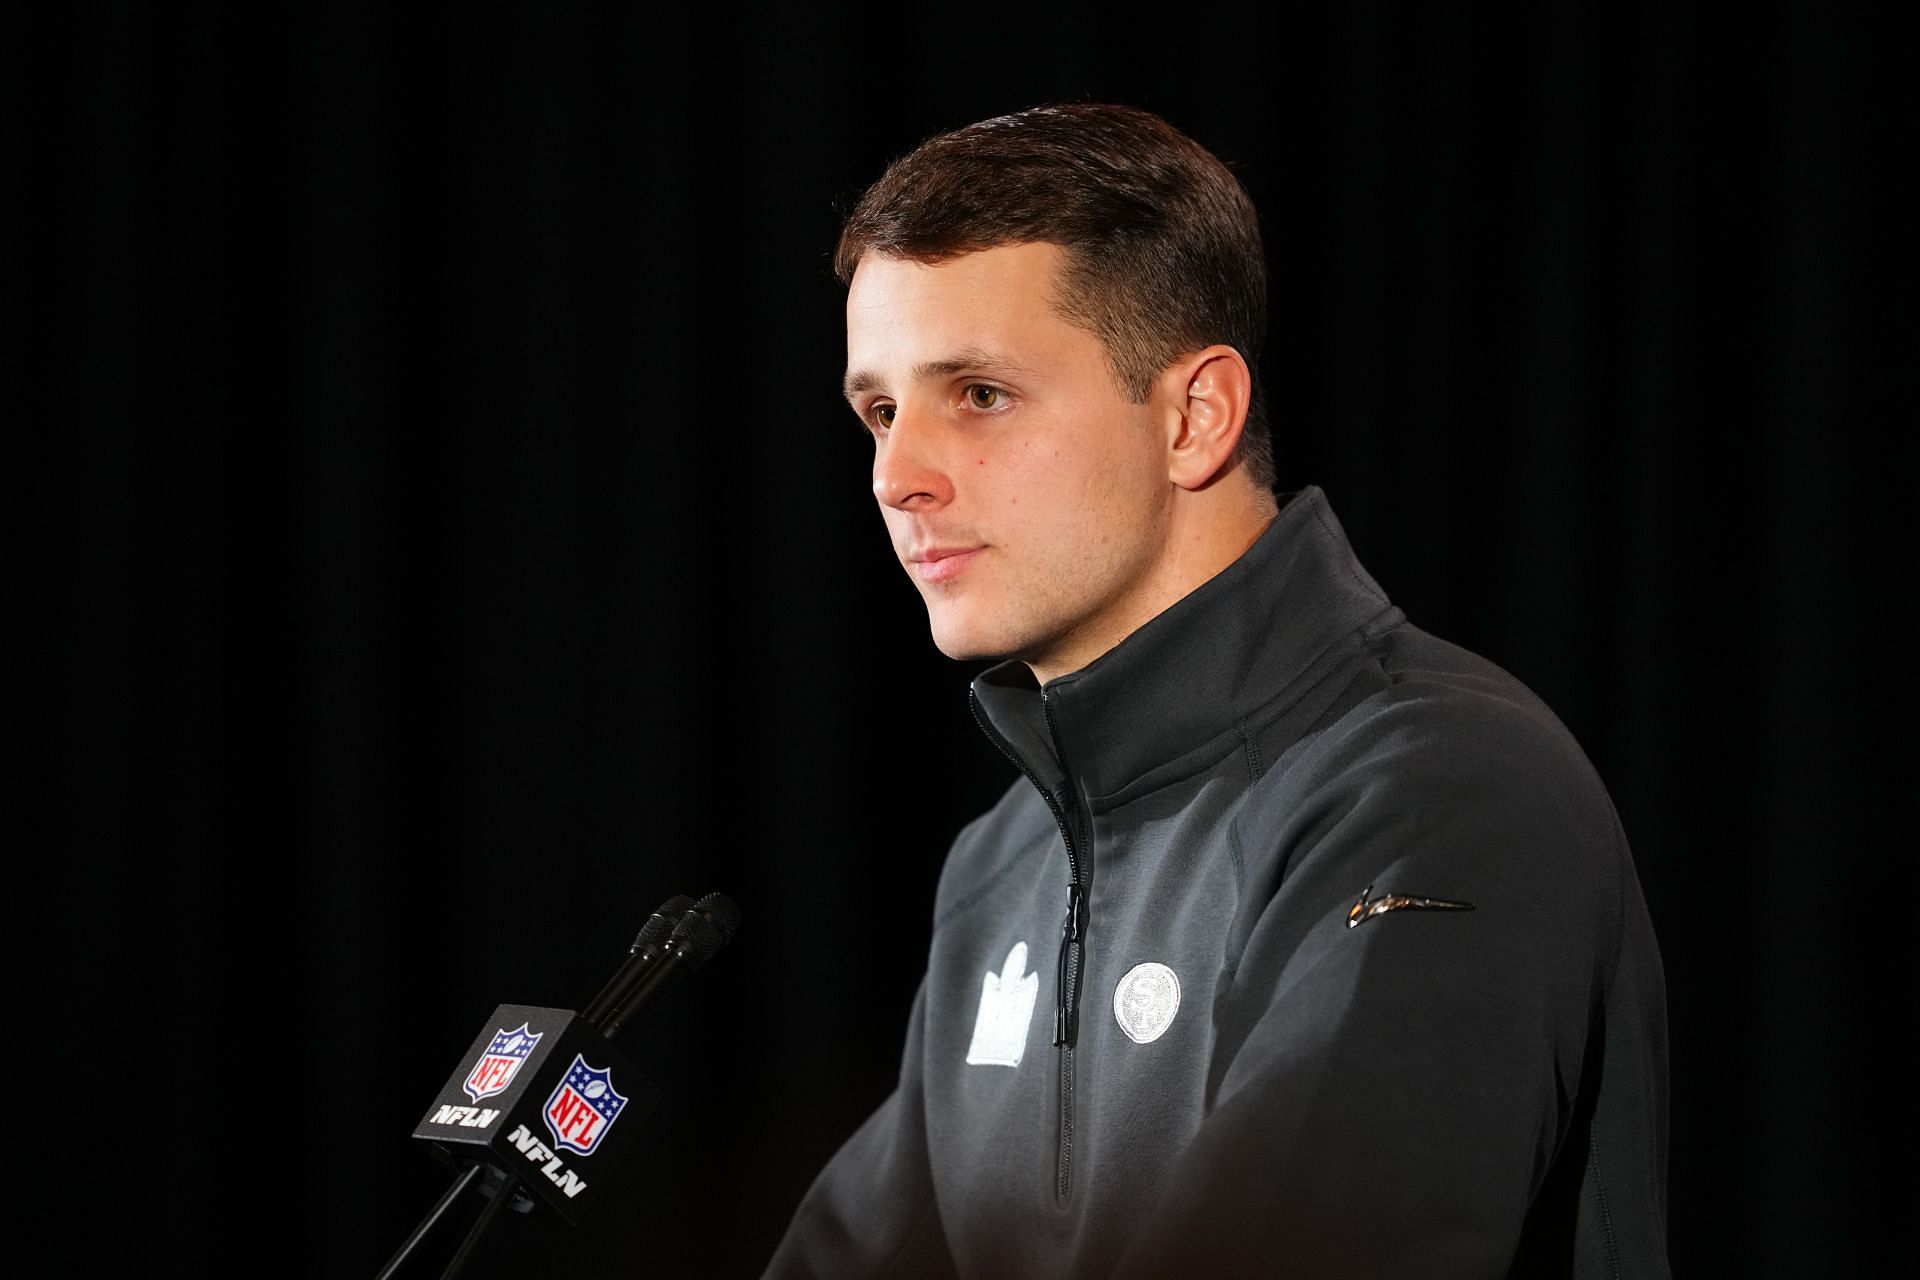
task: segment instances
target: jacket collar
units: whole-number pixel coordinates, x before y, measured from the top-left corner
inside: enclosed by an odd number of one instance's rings
[[[1311,486],[1292,496],[1272,523],[1241,557],[1088,666],[1039,686],[1023,662],[1006,661],[980,674],[971,685],[980,724],[1041,787],[1057,795],[1075,782],[1090,800],[1112,796],[1153,773],[1168,770],[1167,783],[1207,767],[1238,740],[1242,723],[1287,691],[1327,649],[1391,607],[1384,593],[1359,564],[1321,489]]]

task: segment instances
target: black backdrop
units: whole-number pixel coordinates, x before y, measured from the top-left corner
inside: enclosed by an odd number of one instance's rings
[[[838,399],[841,292],[826,267],[840,205],[923,134],[1040,101],[1100,97],[1154,108],[1233,162],[1263,212],[1274,276],[1270,387],[1283,488],[1325,485],[1365,561],[1416,622],[1504,663],[1554,704],[1588,748],[1620,807],[1668,963],[1673,1041],[1672,1256],[1683,1273],[1845,1274],[1880,1257],[1911,1197],[1868,1157],[1901,1152],[1888,1030],[1908,1016],[1911,826],[1889,816],[1909,786],[1896,488],[1913,422],[1871,393],[1915,337],[1887,265],[1899,147],[1890,41],[1834,6],[1744,13],[1647,4],[1600,21],[1558,4],[1522,16],[1355,7],[1265,20],[1252,7],[1158,13],[654,10],[197,12],[126,5],[16,23],[6,77],[22,235],[6,256],[18,328],[8,359],[9,735],[27,747],[12,776],[15,1095],[36,1202],[22,1241],[64,1275],[238,1264],[249,1274],[371,1275],[444,1181],[404,1136],[495,1002],[584,1002],[658,899],[721,887],[746,910],[739,942],[649,1019],[635,1049],[669,1096],[617,1197],[580,1230],[511,1219],[481,1274],[751,1274],[816,1168],[890,1086],[946,840],[1010,780],[968,719],[964,670],[937,655],[865,492],[866,442]]]

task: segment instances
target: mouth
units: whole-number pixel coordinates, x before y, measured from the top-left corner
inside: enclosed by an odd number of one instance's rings
[[[934,547],[913,553],[910,557],[913,575],[922,583],[935,584],[948,582],[960,575],[985,548],[981,547]]]

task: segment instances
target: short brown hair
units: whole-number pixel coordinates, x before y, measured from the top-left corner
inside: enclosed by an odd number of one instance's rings
[[[1136,402],[1144,402],[1156,377],[1177,358],[1219,342],[1235,347],[1254,371],[1255,392],[1236,455],[1257,484],[1271,488],[1276,477],[1257,367],[1267,323],[1266,270],[1256,213],[1244,190],[1225,165],[1199,144],[1149,112],[1105,103],[1040,106],[932,137],[888,167],[847,216],[834,258],[835,273],[846,284],[867,252],[929,264],[1009,243],[1048,242],[1067,250],[1067,266],[1060,312],[1102,340],[1120,387]]]

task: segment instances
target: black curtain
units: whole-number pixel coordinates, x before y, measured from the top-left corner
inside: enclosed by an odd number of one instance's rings
[[[1262,212],[1273,272],[1274,338],[1263,360],[1283,488],[1324,485],[1366,563],[1417,624],[1496,659],[1541,692],[1585,744],[1620,808],[1667,961],[1673,1043],[1671,1253],[1682,1274],[1857,1274],[1893,1256],[1906,1157],[1886,1028],[1906,1021],[1911,838],[1901,558],[1914,324],[1888,260],[1900,231],[1895,42],[1843,6],[1413,7],[973,12],[707,7],[41,7],[16,21],[6,61],[18,237],[8,251],[9,662],[16,1178],[30,1189],[18,1246],[54,1273],[372,1274],[446,1177],[406,1136],[496,1002],[579,1006],[660,898],[723,888],[746,912],[738,942],[651,1016],[633,1051],[667,1095],[632,1166],[585,1226],[509,1219],[474,1274],[754,1274],[816,1169],[891,1086],[946,843],[1012,779],[969,720],[965,669],[937,655],[866,492],[868,444],[839,399],[842,292],[827,267],[840,211],[888,160],[930,132],[1051,99],[1121,100],[1158,111],[1234,164]]]

